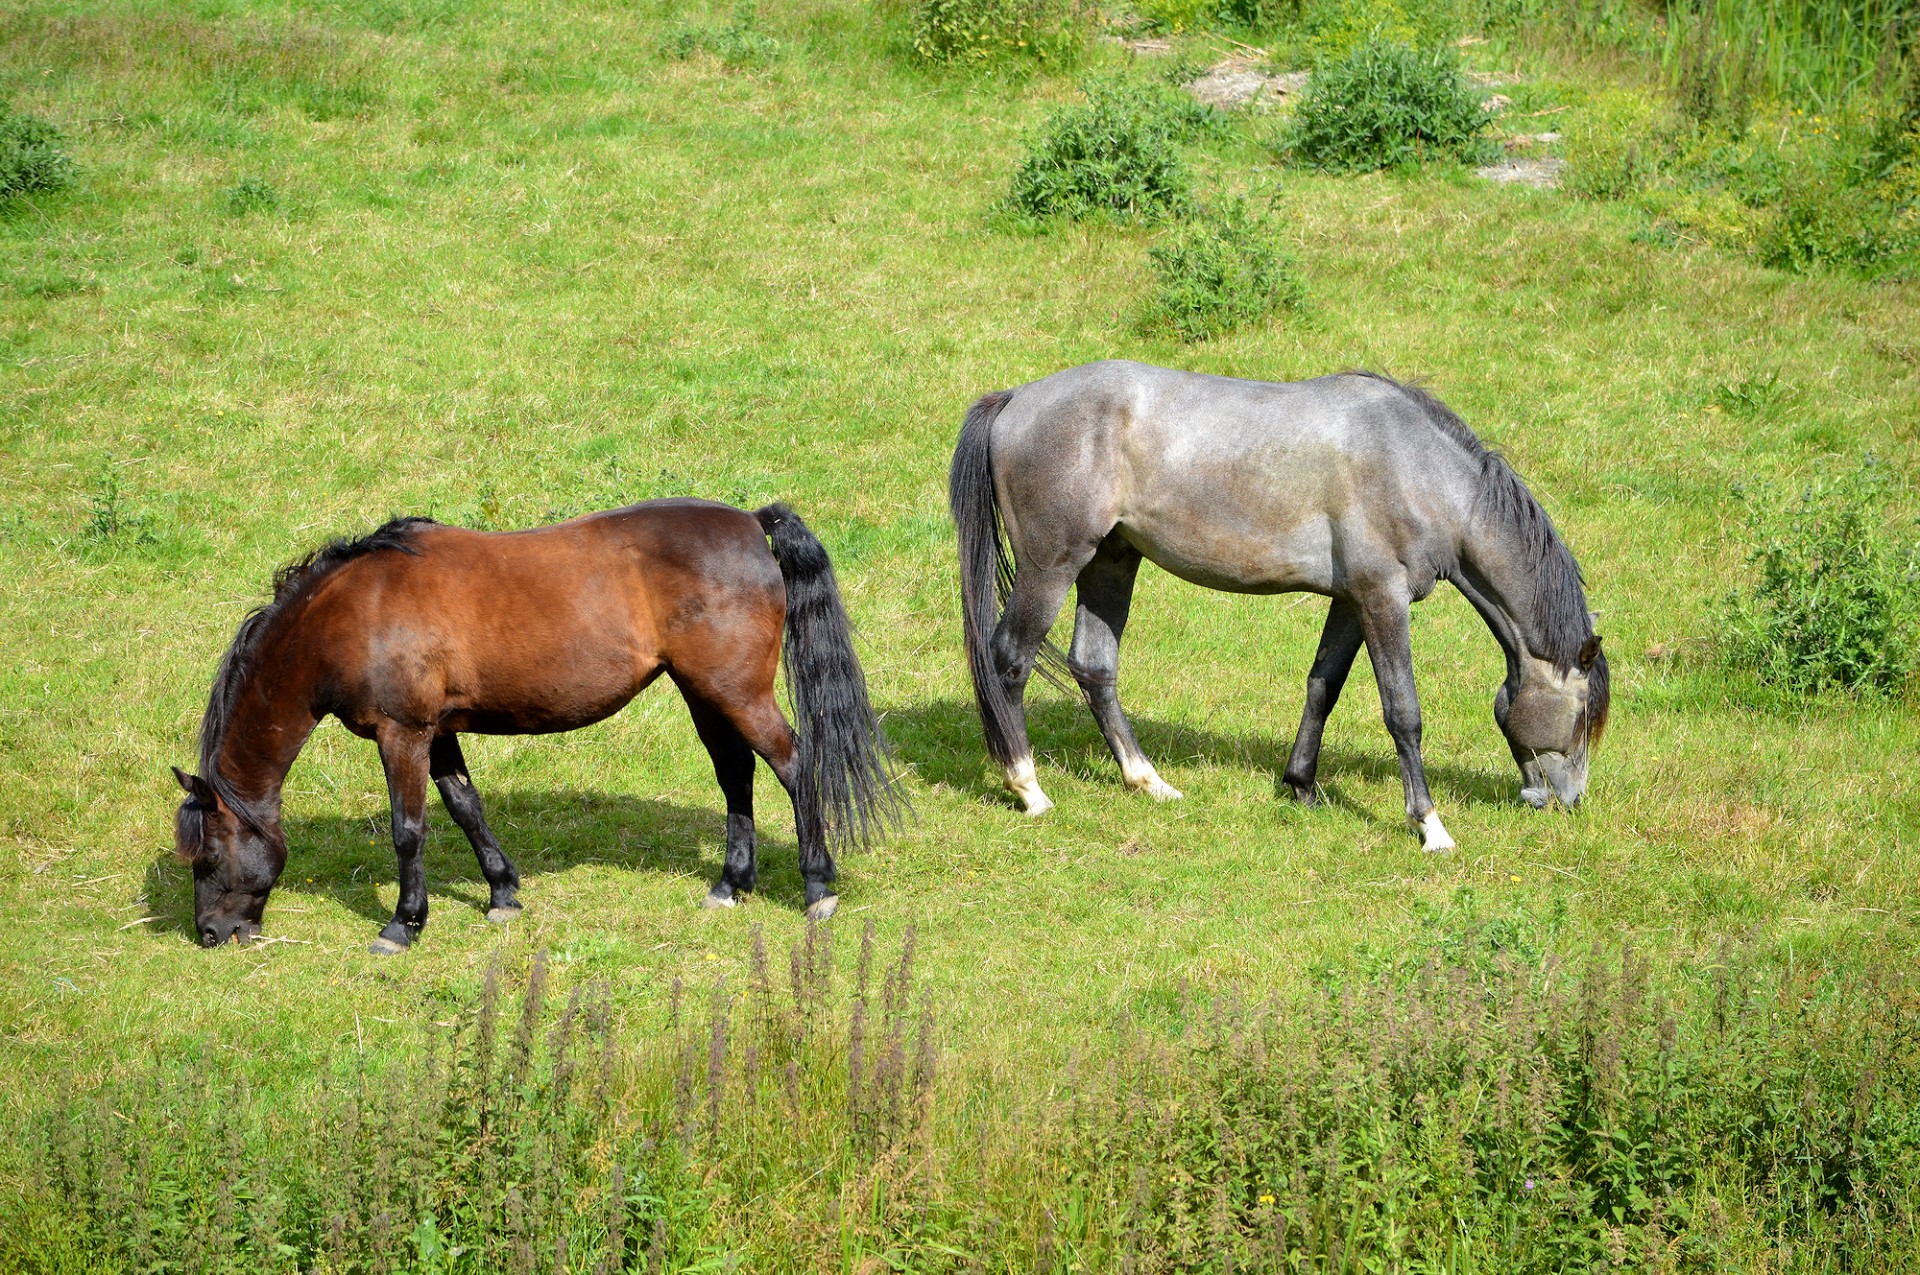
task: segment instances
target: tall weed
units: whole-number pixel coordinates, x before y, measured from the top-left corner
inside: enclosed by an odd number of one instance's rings
[[[72,183],[74,166],[57,129],[46,121],[13,111],[4,101],[0,101],[0,205],[21,196],[59,190]]]
[[[930,63],[953,65],[978,64],[1012,56],[1061,67],[1077,62],[1085,46],[1090,13],[1076,0],[916,0],[910,12],[912,48],[919,58]]]
[[[1295,261],[1279,241],[1276,227],[1237,199],[1205,211],[1166,232],[1165,237],[1148,252],[1156,285],[1143,317],[1149,326],[1169,326],[1185,341],[1205,340],[1260,318],[1278,309],[1296,309],[1304,303],[1306,290]]]
[[[1729,662],[1797,696],[1829,688],[1868,694],[1895,693],[1910,685],[1920,667],[1920,527],[1888,518],[1893,485],[1883,466],[1870,463],[1855,472],[1809,485],[1787,511],[1757,510],[1749,523],[1751,583],[1726,600],[1724,653]]]

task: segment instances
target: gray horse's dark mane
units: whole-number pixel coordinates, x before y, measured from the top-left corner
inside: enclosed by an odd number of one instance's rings
[[[1456,413],[1420,384],[1402,382],[1383,374],[1362,371],[1355,374],[1385,383],[1409,398],[1436,429],[1466,450],[1480,465],[1479,489],[1472,514],[1475,522],[1505,531],[1519,540],[1521,555],[1533,568],[1534,594],[1531,618],[1538,624],[1538,636],[1547,649],[1534,653],[1550,660],[1563,672],[1574,667],[1592,630],[1581,570],[1539,501],[1498,451],[1488,447]]]
[[[262,640],[273,624],[294,601],[347,562],[387,548],[417,555],[413,537],[419,527],[435,525],[434,520],[422,517],[400,517],[363,536],[337,538],[275,571],[272,598],[244,617],[217,670],[200,730],[199,773],[242,821],[264,834],[264,817],[239,796],[216,762],[241,689],[253,668]]]

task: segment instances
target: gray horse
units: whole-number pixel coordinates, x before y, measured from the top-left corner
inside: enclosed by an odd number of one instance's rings
[[[1579,801],[1588,780],[1588,750],[1606,727],[1609,676],[1575,562],[1544,510],[1505,462],[1431,394],[1372,373],[1346,373],[1298,383],[1254,382],[1111,360],[1070,369],[1015,389],[983,395],[966,414],[950,473],[950,504],[960,543],[965,641],[988,748],[1029,814],[1052,807],[1037,780],[1022,699],[1037,658],[1064,667],[1079,684],[1129,786],[1162,800],[1180,797],[1145,757],[1116,695],[1119,649],[1142,557],[1194,584],[1241,593],[1319,592],[1333,600],[1307,684],[1305,708],[1284,777],[1298,800],[1312,805],[1322,732],[1362,643],[1367,645],[1403,778],[1407,814],[1430,852],[1454,847],[1425,782],[1408,610],[1446,578],[1474,605],[1506,652],[1507,673],[1493,710],[1523,776],[1521,797],[1535,807]],[[1071,585],[1078,588],[1071,651],[1063,658],[1045,639]]]

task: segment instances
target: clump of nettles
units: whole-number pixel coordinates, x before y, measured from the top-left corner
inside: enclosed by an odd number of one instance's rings
[[[1280,309],[1298,309],[1305,300],[1305,287],[1292,257],[1279,241],[1274,227],[1239,200],[1203,212],[1173,229],[1148,252],[1156,284],[1144,318],[1150,326],[1169,325],[1186,341],[1206,340]]]
[[[0,102],[0,204],[27,194],[57,191],[72,183],[74,169],[71,159],[63,146],[60,133],[53,125],[34,117],[14,112],[5,102]]]
[[[1731,663],[1790,693],[1803,694],[1829,688],[1868,694],[1894,693],[1911,684],[1920,668],[1920,533],[1910,524],[1898,527],[1888,516],[1892,482],[1881,466],[1871,461],[1857,472],[1808,487],[1792,509],[1755,514],[1750,528],[1753,581],[1726,601],[1727,634],[1722,649]]]
[[[1045,63],[1065,64],[1074,61],[1083,50],[1086,26],[1083,8],[1071,0],[917,0],[911,11],[911,42],[914,53],[927,62],[946,64],[979,63],[1006,56],[1021,56]]]
[[[731,69],[770,62],[779,55],[779,42],[758,29],[756,6],[749,0],[736,6],[730,24],[719,27],[690,27],[681,29],[668,39],[666,46],[667,55],[683,61],[703,52],[709,54]]]
[[[1341,59],[1316,70],[1303,99],[1282,138],[1285,151],[1298,163],[1335,172],[1369,171],[1432,159],[1465,160],[1480,157],[1488,148],[1481,134],[1488,119],[1479,97],[1470,89],[1456,57],[1444,48],[1423,49],[1377,37],[1362,43]]]
[[[1185,215],[1192,207],[1191,179],[1180,153],[1180,144],[1215,123],[1215,112],[1163,86],[1097,82],[1085,89],[1086,102],[1060,110],[1046,122],[1014,176],[1003,209],[1019,217],[1157,222]]]

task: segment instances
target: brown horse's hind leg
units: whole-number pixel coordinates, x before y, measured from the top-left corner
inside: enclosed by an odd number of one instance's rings
[[[425,926],[428,910],[424,866],[426,784],[430,767],[429,760],[430,734],[388,722],[376,734],[389,789],[392,836],[397,859],[399,894],[394,916],[371,945],[375,954],[393,954],[407,949]]]
[[[698,735],[709,751],[727,807],[725,855],[721,876],[703,901],[703,906],[713,908],[734,906],[736,894],[751,892],[757,884],[753,791],[754,750],[725,715],[683,685],[682,689]]]
[[[781,711],[770,689],[745,704],[731,705],[721,710],[754,752],[765,759],[789,795],[794,807],[800,871],[803,879],[808,919],[823,921],[832,915],[839,901],[832,887],[838,873],[827,845],[819,797],[803,772],[797,737]]]
[[[430,771],[446,809],[470,841],[480,868],[491,890],[487,919],[501,924],[517,918],[523,909],[517,898],[518,874],[485,821],[482,800],[473,784],[457,736],[450,734],[435,737],[430,750]]]

